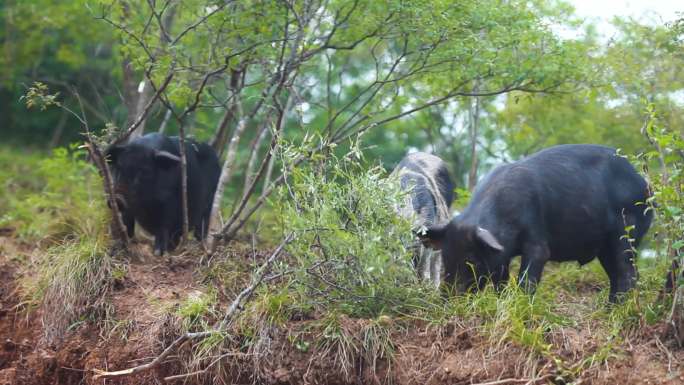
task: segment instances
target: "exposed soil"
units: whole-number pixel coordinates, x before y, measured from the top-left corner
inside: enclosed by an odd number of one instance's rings
[[[129,265],[125,278],[116,283],[110,297],[114,315],[108,324],[85,322],[79,324],[54,346],[46,346],[42,339],[41,310],[27,311],[20,302],[17,279],[30,272],[22,271],[22,257],[33,252],[30,246],[17,243],[8,232],[0,232],[0,385],[59,384],[163,384],[163,377],[186,372],[173,359],[152,371],[114,380],[92,380],[92,369],[118,370],[148,362],[178,335],[179,326],[166,310],[201,289],[195,260],[182,256],[162,261],[149,258]],[[518,379],[497,384],[565,383],[558,376],[566,378],[573,368],[560,368],[551,360],[505,341],[495,345],[478,332],[476,326],[455,320],[444,326],[436,326],[417,321],[403,321],[388,319],[384,322],[402,322],[391,337],[395,354],[391,363],[381,357],[373,364],[371,356],[358,352],[345,362],[334,346],[328,349],[316,347],[316,335],[309,326],[314,320],[293,320],[283,329],[264,328],[259,337],[260,348],[233,360],[222,373],[223,378],[218,380],[206,376],[190,377],[177,383],[342,384],[473,384],[509,379]],[[663,338],[664,326],[644,327],[638,335],[630,337],[604,365],[571,375],[576,384],[684,384],[684,352]],[[591,331],[567,327],[550,335],[557,356],[568,362],[578,362],[600,348]],[[343,319],[344,329],[360,335],[370,320]],[[251,252],[234,252],[233,258],[254,258]],[[530,378],[535,373],[549,373],[541,379]],[[138,246],[145,255],[146,246]],[[589,287],[588,296],[595,292]]]

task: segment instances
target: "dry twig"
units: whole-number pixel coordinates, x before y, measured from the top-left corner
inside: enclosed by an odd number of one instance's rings
[[[549,374],[536,378],[529,379],[520,378],[522,379],[511,378],[498,380],[490,382],[481,383],[473,384],[471,385],[504,385],[524,383],[526,385],[533,385],[553,378],[554,374]]]

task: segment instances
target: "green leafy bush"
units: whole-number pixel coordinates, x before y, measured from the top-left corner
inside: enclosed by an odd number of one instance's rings
[[[660,235],[658,247],[669,256],[680,255],[680,250],[684,248],[684,240],[682,236],[684,229],[684,140],[679,132],[660,123],[654,106],[650,103],[647,107],[648,120],[644,130],[650,139],[652,147],[638,157],[649,174],[649,182],[654,195],[648,202],[657,205],[656,213],[658,218],[656,231]]]
[[[367,167],[362,163],[359,149],[353,146],[348,154],[341,157],[333,156],[326,161],[294,168],[276,199],[276,209],[279,213],[283,233],[293,233],[295,239],[286,247],[292,259],[280,269],[292,272],[291,289],[302,303],[326,312],[336,309],[348,315],[373,317],[386,312],[395,312],[411,303],[412,291],[420,290],[412,264],[411,245],[413,238],[409,221],[397,215],[396,207],[403,197],[396,180],[387,176],[381,167]]]
[[[104,227],[107,216],[100,178],[93,166],[85,161],[85,152],[73,146],[66,148],[56,148],[50,158],[39,159],[32,157],[4,155],[0,160],[3,169],[7,170],[0,175],[3,186],[4,213],[0,218],[0,225],[10,225],[16,228],[19,236],[26,240],[38,240],[47,238],[60,239],[70,236],[96,236]]]
[[[658,234],[656,248],[659,253],[678,263],[680,269],[673,269],[672,274],[679,277],[677,281],[677,288],[673,288],[675,293],[668,323],[676,329],[675,336],[681,336],[684,331],[684,281],[681,277],[681,269],[684,263],[684,140],[679,129],[668,126],[659,120],[655,107],[651,102],[647,107],[647,119],[644,130],[651,143],[651,149],[642,154],[639,158],[644,166],[657,165],[656,167],[645,167],[648,171],[653,195],[649,202],[651,206],[647,209],[655,209],[657,218],[656,225],[652,232]],[[684,338],[677,337],[679,344],[684,344]]]

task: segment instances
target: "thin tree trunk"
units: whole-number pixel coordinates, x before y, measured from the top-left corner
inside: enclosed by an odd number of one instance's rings
[[[676,341],[680,347],[684,344],[684,286],[675,287],[672,307],[669,319],[669,323]]]
[[[254,169],[256,165],[256,161],[259,154],[259,150],[262,146],[263,141],[265,140],[269,131],[268,127],[270,123],[270,119],[266,119],[259,131],[257,135],[253,140],[250,146],[250,156],[247,165],[245,173],[245,177],[243,185],[247,186],[251,183],[254,176]]]
[[[123,61],[124,102],[127,107],[128,113],[126,127],[129,127],[143,114],[147,104],[153,96],[153,87],[143,75],[142,80],[138,81],[138,77],[133,69],[130,57],[126,56]],[[169,42],[168,37],[164,32],[171,29],[176,13],[176,4],[171,4],[162,18],[160,28],[160,36],[159,40],[162,45],[155,51],[157,56]],[[131,140],[144,134],[147,117],[145,117],[127,139]],[[123,19],[129,19],[131,10],[128,4],[123,2]],[[159,132],[164,132],[161,128]]]
[[[125,55],[122,61],[123,87],[123,101],[127,109],[127,118],[125,126],[130,127],[136,120],[138,118],[140,109],[138,108],[141,95],[138,91],[140,82],[135,72],[131,58],[129,55]],[[122,14],[121,21],[124,25],[130,17],[130,9],[128,4],[124,2],[122,5]],[[130,138],[134,137],[137,130],[129,137]]]
[[[477,148],[477,142],[479,127],[480,103],[480,97],[475,97],[469,110],[470,140],[470,150],[471,162],[468,179],[468,187],[471,192],[477,184],[477,169],[478,165]]]
[[[268,123],[270,123],[270,119],[267,119],[267,123],[262,126],[260,131],[258,141],[252,143],[252,152],[247,165],[247,169],[245,177],[244,190],[242,194],[242,199],[249,199],[247,192],[251,184],[255,183],[254,178],[258,176],[258,172],[256,176],[253,171],[256,164],[256,156],[260,147],[268,132]],[[276,134],[281,135],[285,124],[285,115],[292,104],[292,94],[290,94],[285,102],[285,107],[282,114],[280,114],[276,123]],[[266,189],[266,185],[270,182],[273,171],[273,166],[275,157],[271,156],[268,160],[268,164],[266,167],[266,173],[264,179],[264,185],[261,190],[262,194]]]
[[[229,122],[234,119],[235,112],[234,107],[237,100],[233,100],[231,107],[227,108],[226,112],[223,117],[210,144],[220,158],[226,149],[229,136]],[[244,70],[235,70],[231,72],[230,89],[236,92],[238,89],[238,85],[241,77]],[[232,97],[236,99],[239,97],[239,93],[234,93]]]
[[[278,143],[278,139],[282,133],[285,118],[285,114],[289,109],[292,98],[289,94],[284,107],[278,103],[275,98],[278,111],[278,115],[274,131],[269,149],[261,163],[261,165],[256,175],[248,186],[245,185],[241,200],[223,228],[219,233],[226,239],[232,239],[235,235],[244,225],[254,211],[249,211],[247,215],[241,219],[239,219],[249,199],[254,192],[257,182],[265,173],[275,153]],[[265,191],[271,192],[271,189]]]
[[[229,143],[222,169],[215,193],[210,217],[207,244],[207,248],[211,254],[215,251],[216,243],[216,238],[221,227],[220,220],[220,208],[224,190],[232,175],[234,168],[235,159],[239,143],[247,124],[246,119],[243,115],[242,106],[238,96],[236,94],[234,103],[235,113],[234,115],[239,119]]]
[[[219,124],[214,137],[211,141],[210,144],[217,154],[220,159],[222,157],[226,149],[229,136],[229,132],[230,124],[234,117],[234,110],[232,105],[230,108],[227,108]]]
[[[182,205],[182,242],[186,242],[189,230],[188,211],[187,177],[187,161],[185,147],[185,131],[183,122],[180,122],[179,127],[179,146],[181,162],[181,183],[182,189],[181,193]]]
[[[103,184],[105,195],[113,216],[110,225],[113,240],[118,243],[123,250],[127,250],[130,241],[115,196],[115,187],[113,178],[105,158],[97,144],[93,139],[91,133],[80,95],[76,91],[75,95],[79,103],[81,114],[80,116],[65,108],[65,111],[70,113],[76,117],[82,124],[85,129],[85,133],[86,141],[85,146],[92,160],[100,172],[103,178]]]
[[[169,109],[167,109],[165,115],[161,124],[158,131],[159,133],[164,134],[168,123],[172,115],[172,111]]]
[[[125,125],[126,127],[130,127],[135,121],[137,117],[136,113],[137,99],[137,85],[135,79],[136,77],[129,57],[125,57],[122,61],[123,85],[123,101],[127,109],[127,119]]]
[[[261,197],[265,197],[269,191],[268,189],[270,185],[275,162],[275,157],[270,157],[266,173],[262,187]]]
[[[137,90],[137,101],[135,107],[135,117],[140,116],[143,112],[147,103],[152,95],[152,87],[148,83],[146,78],[139,83]],[[145,117],[131,134],[129,140],[134,139],[143,135],[145,128],[147,117]]]
[[[112,234],[112,238],[120,243],[120,245],[123,249],[127,249],[129,242],[128,234],[125,226],[123,222],[119,208],[115,198],[115,189],[113,179],[109,168],[100,149],[92,139],[89,130],[86,139],[87,142],[86,147],[91,158],[103,177],[103,185],[106,198],[112,214],[112,220],[110,227]]]

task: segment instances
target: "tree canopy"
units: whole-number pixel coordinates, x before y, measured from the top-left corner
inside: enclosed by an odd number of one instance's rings
[[[670,126],[681,126],[681,51],[676,43],[682,23],[675,23],[672,28],[619,19],[613,22],[619,33],[610,41],[600,39],[591,25],[581,25],[569,4],[559,1],[322,1],[98,0],[7,2],[0,8],[5,25],[0,34],[5,54],[0,59],[3,70],[0,94],[5,141],[42,147],[78,141],[83,130],[76,119],[56,108],[37,113],[26,109],[20,98],[35,80],[46,84],[71,109],[76,111],[78,93],[91,128],[109,132],[111,139],[129,130],[133,136],[151,131],[180,132],[210,142],[234,163],[232,178],[251,178],[268,155],[269,142],[284,140],[308,145],[308,155],[328,151],[362,134],[367,156],[391,168],[410,149],[430,150],[447,159],[459,186],[465,187],[492,164],[513,159],[553,144],[573,142],[603,143],[634,151],[645,143],[640,131],[644,118],[644,102],[654,102]],[[558,29],[585,28],[578,38],[561,38]],[[269,167],[277,178],[280,160],[276,158]]]

